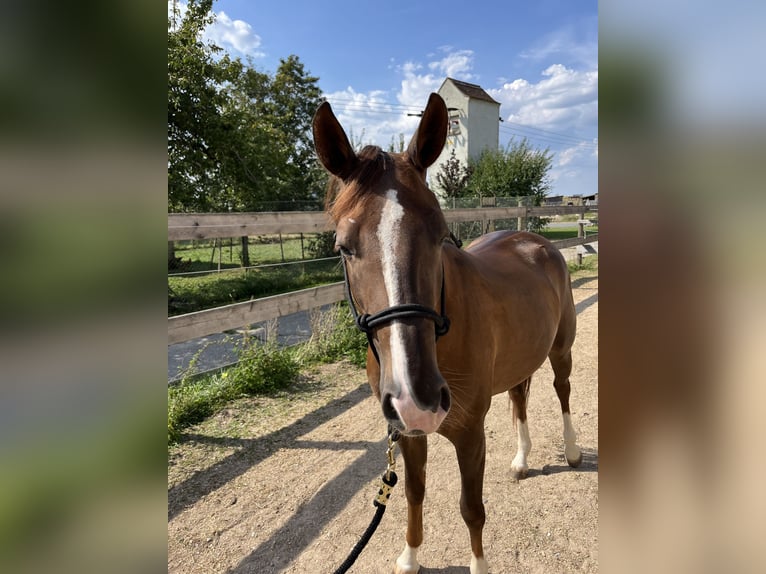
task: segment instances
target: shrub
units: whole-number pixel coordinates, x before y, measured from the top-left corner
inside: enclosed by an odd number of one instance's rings
[[[296,380],[299,370],[299,365],[291,351],[279,348],[273,343],[262,343],[254,338],[245,338],[239,348],[239,361],[236,366],[222,372],[193,381],[192,378],[197,356],[192,361],[180,383],[168,388],[168,443],[175,443],[180,437],[182,430],[203,420],[213,414],[227,402],[239,396],[270,393],[287,386]]]
[[[277,347],[274,343],[261,343],[253,338],[247,338],[240,349],[239,356],[239,362],[230,371],[234,386],[240,393],[249,395],[273,392],[289,385],[295,381],[299,371],[299,365],[290,350]]]
[[[302,346],[298,352],[299,359],[303,364],[320,363],[328,363],[345,359],[358,366],[365,366],[368,342],[366,336],[357,329],[346,303],[331,306],[328,310],[312,310],[310,319],[312,332],[312,338]]]
[[[337,255],[334,250],[335,244],[335,233],[331,231],[323,232],[318,234],[308,242],[307,250],[311,258],[317,259],[322,258],[332,257]]]

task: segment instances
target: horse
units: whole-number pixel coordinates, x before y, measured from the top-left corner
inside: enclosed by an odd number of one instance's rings
[[[517,452],[511,463],[511,478],[524,478],[528,470],[527,457],[531,449],[526,410],[532,375],[548,358],[554,373],[554,384],[563,415],[564,454],[569,465],[576,468],[582,460],[569,410],[571,350],[575,337],[576,316],[567,264],[558,250],[545,238],[530,232],[497,231],[481,236],[463,250],[455,242],[436,197],[426,184],[426,169],[436,161],[446,142],[449,114],[441,96],[432,93],[408,148],[401,153],[386,152],[375,146],[366,146],[356,153],[328,102],[321,103],[312,121],[315,149],[319,160],[330,175],[325,205],[335,229],[335,250],[340,254],[346,277],[347,298],[360,328],[369,335],[366,369],[370,389],[380,402],[384,420],[400,433],[399,445],[404,464],[407,519],[405,548],[394,564],[394,574],[413,574],[419,571],[417,552],[423,542],[422,505],[424,501],[428,435],[437,432],[454,445],[461,477],[460,512],[469,532],[471,549],[470,574],[485,574],[489,571],[481,538],[486,516],[482,498],[485,461],[485,418],[494,394],[509,393],[517,435]]]

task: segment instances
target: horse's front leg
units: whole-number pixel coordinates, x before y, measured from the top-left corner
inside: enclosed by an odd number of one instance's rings
[[[462,516],[469,530],[472,554],[470,566],[470,574],[488,574],[488,565],[483,552],[482,532],[485,521],[485,511],[482,497],[485,461],[485,437],[483,424],[466,431],[454,442],[461,475],[461,487],[460,508]]]
[[[415,574],[419,569],[419,564],[417,560],[417,552],[423,540],[422,506],[425,490],[427,451],[427,440],[425,436],[419,437],[400,436],[399,445],[404,460],[405,472],[405,492],[407,500],[408,512],[406,543],[404,550],[397,560],[394,569],[394,574]]]

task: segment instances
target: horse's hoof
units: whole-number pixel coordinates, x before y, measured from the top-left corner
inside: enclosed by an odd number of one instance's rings
[[[520,480],[527,477],[528,471],[528,467],[515,467],[511,466],[511,477],[516,481]]]
[[[472,556],[470,567],[470,574],[488,574],[489,569],[487,561],[483,557],[479,558]]]
[[[394,566],[393,574],[416,574],[420,571],[420,566],[417,560],[417,554],[418,548],[412,548],[406,545],[402,554],[397,559]]]
[[[570,460],[570,457],[565,455],[565,457],[569,466],[573,468],[576,468],[580,466],[582,462],[582,453],[580,452],[575,456],[573,456]]]

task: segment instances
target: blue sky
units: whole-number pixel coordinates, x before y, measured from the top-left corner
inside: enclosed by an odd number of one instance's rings
[[[459,2],[453,0],[389,3],[342,0],[329,1],[219,0],[213,5],[218,19],[206,32],[206,36],[235,56],[250,59],[254,68],[274,73],[281,59],[295,53],[311,74],[319,77],[318,83],[346,130],[353,132],[354,140],[386,146],[402,132],[407,142],[419,119],[406,114],[421,111],[430,92],[436,91],[447,76],[481,85],[501,105],[500,144],[505,145],[513,138],[527,137],[535,147],[548,148],[554,153],[551,194],[590,194],[597,191],[598,115],[597,3],[562,0]]]

